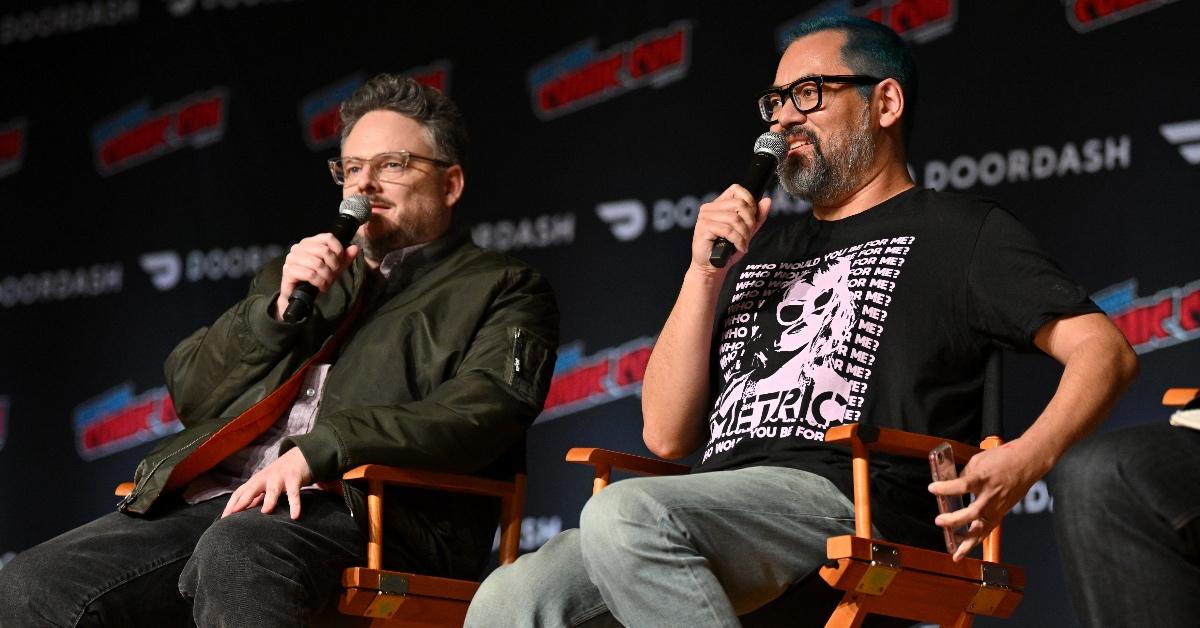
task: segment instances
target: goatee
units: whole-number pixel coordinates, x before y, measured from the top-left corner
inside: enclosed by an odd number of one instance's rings
[[[778,165],[777,172],[780,183],[788,193],[795,197],[807,200],[816,205],[830,205],[843,199],[856,189],[863,173],[874,158],[874,145],[870,132],[870,111],[865,107],[858,128],[852,129],[842,138],[832,138],[829,143],[827,157],[819,139],[810,129],[794,127],[786,131],[789,142],[796,136],[803,136],[812,145],[812,156],[789,155]]]

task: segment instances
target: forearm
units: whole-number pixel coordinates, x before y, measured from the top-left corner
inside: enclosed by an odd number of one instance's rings
[[[262,317],[264,323],[272,323],[265,314],[268,297],[252,295],[226,312],[210,327],[202,328],[178,344],[168,357],[164,366],[164,377],[177,413],[186,424],[194,419],[214,416],[245,391],[247,387],[265,375],[274,365],[281,351],[276,345],[285,343],[283,336],[291,336],[292,330],[275,332],[280,338],[264,342],[260,333],[252,330],[251,317]]]
[[[479,373],[446,383],[433,395],[423,400],[395,407],[378,406],[350,408],[321,419],[309,434],[285,438],[285,449],[295,445],[301,449],[311,468],[314,479],[320,481],[336,480],[346,470],[361,464],[382,464],[457,473],[473,473],[489,465],[523,437],[541,407],[519,399],[484,373]]]
[[[1135,377],[1138,369],[1136,356],[1118,330],[1101,313],[1076,317],[1072,330],[1048,325],[1044,334],[1040,332],[1036,344],[1064,363],[1064,369],[1055,393],[1041,414],[1020,438],[1021,446],[1030,448],[1030,458],[1043,474],[1050,469],[1066,450],[1101,423]],[[1063,337],[1065,331],[1075,337]]]
[[[708,271],[691,267],[685,276],[680,293],[656,343],[648,363],[643,386],[642,404],[644,421],[643,438],[648,448],[657,455],[670,459],[684,457],[703,444],[703,420],[709,395],[709,367],[712,327],[718,294],[725,273]]]

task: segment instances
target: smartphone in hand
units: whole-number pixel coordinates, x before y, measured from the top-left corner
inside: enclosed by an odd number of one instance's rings
[[[929,459],[932,477],[934,481],[955,480],[958,476],[951,446],[944,441],[929,452]],[[966,537],[968,526],[962,525],[954,528],[942,526],[947,549],[949,553],[953,554]],[[947,513],[960,510],[965,506],[961,495],[946,496],[938,495],[936,497],[940,513]]]

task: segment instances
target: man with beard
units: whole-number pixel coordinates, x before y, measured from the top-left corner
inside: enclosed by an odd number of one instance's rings
[[[1060,387],[1024,435],[974,458],[958,480],[930,484],[926,462],[872,457],[874,533],[882,538],[938,549],[942,537],[936,526],[970,525],[969,538],[954,553],[959,558],[972,548],[1074,442],[1101,420],[1136,371],[1136,358],[1123,337],[1077,285],[1051,263],[1012,216],[990,202],[915,188],[906,170],[905,145],[915,106],[916,76],[909,49],[895,33],[873,21],[830,17],[803,24],[779,62],[774,86],[759,95],[760,115],[791,147],[779,173],[785,189],[814,205],[806,220],[758,233],[771,205],[736,185],[700,208],[683,285],[650,359],[643,386],[644,442],[653,453],[672,460],[703,451],[691,475],[618,481],[588,501],[578,529],[562,533],[538,551],[494,572],[475,595],[468,626],[572,626],[607,615],[628,626],[739,626],[738,616],[764,605],[824,563],[827,537],[854,533],[849,452],[824,444],[824,425],[861,422],[969,441],[980,438],[984,363],[997,345],[1047,353],[1065,365]],[[732,365],[744,337],[775,333],[780,350],[792,340],[783,331],[801,324],[780,314],[789,283],[847,263],[850,272],[825,276],[845,286],[813,292],[805,324],[818,328],[834,294],[848,294],[855,324],[828,338],[839,348],[819,362],[829,377],[796,377],[795,389],[760,392],[742,383]],[[715,239],[724,237],[738,249],[729,268],[714,268],[708,260]],[[933,496],[970,493],[977,498],[962,510],[938,516]],[[737,407],[721,430],[709,425],[716,401]]]
[[[177,346],[166,362],[167,385],[184,430],[167,438],[138,466],[133,490],[116,511],[18,555],[0,571],[0,625],[237,626],[299,626],[335,599],[343,568],[365,561],[366,499],[360,487],[339,481],[344,471],[361,464],[378,463],[505,478],[523,466],[524,432],[543,406],[553,369],[558,317],[553,294],[540,274],[517,260],[477,248],[462,234],[450,232],[450,215],[464,188],[465,128],[454,104],[444,94],[409,79],[380,74],[342,103],[342,155],[329,164],[344,197],[367,196],[372,214],[346,249],[329,233],[304,239],[258,273],[246,298]],[[477,577],[490,554],[499,505],[495,499],[395,488],[386,500],[387,560],[392,567],[454,577]],[[302,280],[320,289],[311,314],[295,323],[283,321],[288,298]]]

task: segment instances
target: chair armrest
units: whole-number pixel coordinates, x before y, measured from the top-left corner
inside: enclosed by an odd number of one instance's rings
[[[858,439],[869,451],[926,459],[930,451],[942,442],[950,443],[956,464],[963,465],[972,457],[982,451],[980,448],[944,438],[908,432],[894,429],[869,426],[865,428],[857,424],[850,424],[830,428],[827,432],[825,441],[831,443],[852,444],[853,439]]]
[[[687,465],[680,464],[622,452],[598,448],[571,448],[566,455],[566,461],[581,464],[587,464],[595,466],[606,465],[642,475],[680,475],[687,474],[690,469]]]
[[[566,461],[574,463],[591,465],[595,468],[593,488],[593,495],[603,489],[610,482],[611,472],[613,467],[642,475],[686,475],[690,470],[689,466],[631,454],[598,448],[571,448],[566,455]]]
[[[1170,388],[1164,394],[1161,401],[1162,405],[1170,407],[1182,407],[1194,399],[1200,391],[1200,388]]]
[[[356,480],[379,481],[384,484],[433,489],[461,493],[500,497],[512,496],[516,490],[515,482],[495,480],[471,476],[407,468],[401,468],[375,464],[366,464],[349,470],[342,476],[343,480],[352,481]]]
[[[998,446],[1002,442],[998,436],[989,436],[983,440],[983,449],[948,439],[887,428],[850,424],[832,428],[826,431],[826,442],[845,444],[851,446],[855,519],[855,536],[871,540],[871,516],[869,476],[869,451],[920,458],[926,458],[932,448],[943,442],[950,443],[956,464],[965,464],[970,458],[986,449]],[[1001,527],[999,522],[984,540],[983,547],[984,561],[999,562],[1001,535]]]
[[[501,481],[465,475],[373,464],[366,464],[352,469],[343,474],[343,481],[366,481],[368,485],[368,569],[382,569],[383,485],[397,485],[501,498],[500,523],[501,532],[499,554],[500,564],[508,564],[516,559],[518,549],[526,483],[525,474],[515,474],[513,481]]]
[[[134,489],[135,485],[133,482],[122,482],[117,485],[114,490],[114,495],[118,497],[125,497]]]

